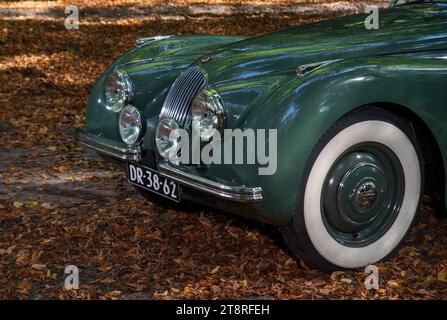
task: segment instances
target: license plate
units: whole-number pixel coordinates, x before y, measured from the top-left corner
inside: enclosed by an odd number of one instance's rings
[[[128,163],[128,180],[130,183],[165,197],[176,202],[180,202],[179,189],[178,183],[174,181],[167,178],[163,177],[155,170],[143,166],[135,165],[137,164]]]

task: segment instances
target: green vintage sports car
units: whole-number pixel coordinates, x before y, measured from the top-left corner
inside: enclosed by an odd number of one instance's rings
[[[117,160],[126,168],[129,181],[141,191],[176,201],[188,200],[257,219],[280,227],[286,242],[294,253],[312,266],[325,270],[362,267],[386,258],[400,246],[416,218],[422,192],[430,193],[439,212],[444,212],[446,200],[447,129],[447,1],[394,1],[390,7],[379,12],[379,29],[366,28],[367,13],[297,27],[257,37],[192,35],[188,36],[163,36],[139,39],[136,46],[113,63],[98,80],[89,97],[85,128],[75,132],[79,142],[111,160]],[[204,162],[186,163],[172,160],[181,137],[176,134],[181,129],[192,134],[198,127],[199,145],[219,141],[216,134],[237,130],[270,133],[254,143],[246,134],[241,142],[247,158],[263,150],[276,160],[269,173],[259,171],[267,165],[258,158],[253,161]]]

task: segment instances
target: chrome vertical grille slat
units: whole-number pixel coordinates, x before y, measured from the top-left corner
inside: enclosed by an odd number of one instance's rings
[[[201,74],[193,74],[191,78],[191,85],[187,87],[188,86],[185,86],[186,90],[184,90],[184,96],[185,100],[190,101],[194,98],[195,92],[200,86],[200,82],[197,80],[200,80]],[[183,104],[185,105],[179,105],[179,106],[175,114],[174,113],[174,118],[178,119],[179,123],[183,123],[182,119],[184,114],[189,107],[187,104]]]
[[[173,103],[174,107],[175,105],[175,109],[173,112],[172,116],[175,120],[179,120],[179,115],[182,108],[182,100],[187,101],[188,101],[188,93],[194,85],[194,77],[196,77],[197,76],[195,72],[191,72],[190,76],[188,78],[187,84],[185,84],[185,80],[182,85],[180,87],[179,93]]]
[[[181,94],[182,90],[185,86],[185,84],[189,78],[187,70],[181,74],[174,82],[174,83],[171,88],[166,99],[163,109],[167,106],[166,111],[166,116],[169,117],[173,118],[175,111],[177,110],[178,100]]]
[[[175,112],[177,109],[178,101],[182,94],[182,92],[186,86],[185,85],[189,78],[188,76],[183,76],[185,77],[180,77],[175,81],[179,80],[177,84],[176,83],[175,88],[177,88],[173,93],[171,101],[172,108],[171,108],[168,116],[173,117]]]
[[[189,99],[192,101],[195,96],[198,92],[197,88],[201,88],[205,87],[205,82],[203,78],[199,77],[200,78],[197,78],[194,86],[192,86],[192,90],[191,89],[188,96],[188,100]],[[182,123],[186,123],[186,119],[189,113],[189,106],[185,105],[181,108],[181,112],[179,114],[179,122]],[[195,89],[194,91],[193,89],[194,87]]]
[[[186,124],[192,101],[194,97],[200,90],[204,89],[207,83],[207,79],[205,71],[198,67],[191,67],[182,72],[172,85],[167,95],[160,113],[160,119],[166,117],[172,118],[183,128]]]

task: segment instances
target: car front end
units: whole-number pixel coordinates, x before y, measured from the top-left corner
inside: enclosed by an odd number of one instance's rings
[[[77,140],[83,145],[94,150],[107,159],[126,168],[129,181],[139,189],[176,201],[193,201],[260,220],[269,220],[261,215],[262,189],[259,185],[247,183],[248,171],[254,172],[254,168],[244,169],[230,165],[217,169],[202,164],[186,165],[171,162],[165,150],[169,144],[169,133],[174,128],[191,128],[193,112],[196,120],[213,111],[214,105],[204,97],[201,106],[191,110],[191,104],[207,93],[211,92],[206,71],[198,66],[190,66],[196,62],[202,63],[207,52],[227,42],[241,41],[244,37],[226,37],[212,36],[200,39],[201,46],[197,46],[193,51],[189,45],[187,50],[179,51],[183,44],[192,40],[186,37],[149,38],[146,42],[141,39],[137,41],[137,47],[113,63],[98,80],[90,95],[87,110],[85,127],[76,129],[75,134]],[[225,116],[222,104],[216,115],[221,121],[217,124],[222,129]],[[159,49],[157,58],[147,56],[151,46]],[[200,115],[200,107],[209,108]],[[143,56],[142,51],[146,46],[146,51]]]

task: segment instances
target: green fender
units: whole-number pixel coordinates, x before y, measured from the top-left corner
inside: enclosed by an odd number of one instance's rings
[[[326,64],[301,77],[290,74],[290,78],[270,94],[263,102],[251,107],[238,126],[245,128],[273,128],[278,130],[278,168],[275,175],[252,177],[253,182],[256,178],[263,189],[263,210],[272,222],[279,225],[283,224],[289,220],[293,214],[299,184],[308,158],[317,142],[328,129],[340,118],[358,107],[370,104],[383,103],[402,106],[417,114],[429,127],[441,150],[447,150],[447,129],[445,125],[447,118],[447,92],[445,85],[447,78],[447,52],[438,51],[427,54],[420,53],[341,60]],[[447,165],[444,151],[442,164]]]

